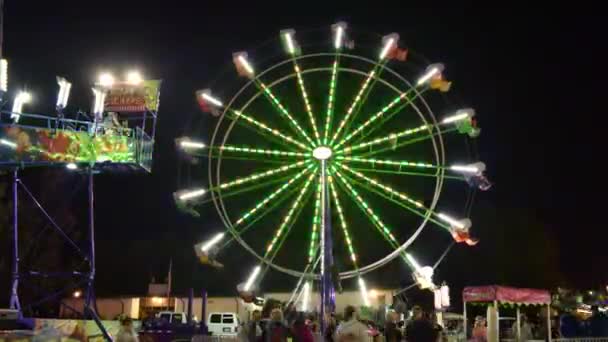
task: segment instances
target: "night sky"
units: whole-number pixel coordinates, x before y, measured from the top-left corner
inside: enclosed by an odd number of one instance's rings
[[[604,151],[604,63],[605,55],[602,12],[592,8],[554,5],[537,9],[526,6],[493,8],[489,5],[446,6],[427,1],[428,7],[408,5],[403,2],[345,2],[341,4],[302,2],[263,5],[258,2],[215,2],[213,6],[203,1],[98,1],[7,1],[5,8],[4,54],[10,64],[10,88],[26,87],[36,95],[31,111],[51,114],[56,94],[55,75],[63,75],[74,83],[70,108],[90,108],[90,87],[99,71],[109,69],[119,73],[135,66],[150,78],[163,78],[154,165],[152,175],[104,175],[97,177],[97,290],[100,295],[143,294],[151,277],[162,278],[172,257],[175,290],[208,287],[212,294],[231,294],[235,283],[244,278],[252,261],[242,249],[234,246],[225,258],[226,270],[216,271],[197,264],[191,246],[221,225],[212,205],[202,211],[202,220],[193,220],[177,212],[171,194],[178,187],[178,161],[173,140],[188,130],[193,119],[200,115],[193,93],[218,77],[218,67],[226,67],[233,51],[251,49],[273,37],[283,28],[324,28],[341,19],[358,29],[383,34],[398,32],[405,44],[432,61],[444,62],[456,89],[449,95],[476,109],[483,132],[478,141],[479,156],[488,165],[488,176],[496,183],[490,192],[478,194],[473,214],[474,232],[482,239],[478,247],[455,247],[439,270],[439,276],[458,289],[464,285],[499,283],[535,287],[599,287],[608,283],[606,243],[605,202],[606,182],[600,165]],[[410,276],[379,274],[368,276],[374,286],[397,286]],[[83,232],[86,228],[85,194],[76,190],[73,209]],[[44,171],[34,170],[25,172],[24,179],[38,182]],[[68,177],[66,188],[83,182],[77,177]],[[292,284],[276,286],[289,289]]]

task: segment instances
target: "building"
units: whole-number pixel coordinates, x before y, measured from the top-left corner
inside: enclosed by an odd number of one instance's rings
[[[162,310],[167,310],[187,313],[188,297],[152,295],[142,297],[132,296],[109,298],[98,298],[96,302],[98,313],[102,319],[112,320],[121,315],[125,315],[135,319],[145,319]],[[233,312],[238,314],[243,322],[247,319],[250,311],[258,307],[253,304],[244,303],[239,297],[211,297],[207,298],[206,312]],[[369,291],[368,297],[371,308],[380,309],[392,304],[394,290],[384,290],[374,289]],[[345,291],[340,294],[336,294],[336,311],[341,313],[348,304],[358,307],[365,305],[359,291]],[[73,311],[83,312],[84,306],[84,298],[77,297],[63,299],[60,314],[60,318],[72,318],[79,315]],[[202,293],[198,293],[194,296],[192,313],[199,321],[202,317]],[[286,302],[291,297],[291,293],[286,292],[266,293],[263,298],[271,298]],[[309,312],[319,307],[319,293],[313,292],[310,297]],[[301,299],[297,307],[301,309]]]

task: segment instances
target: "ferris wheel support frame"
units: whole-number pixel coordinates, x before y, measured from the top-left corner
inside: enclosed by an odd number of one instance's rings
[[[88,225],[89,231],[88,250],[83,251],[65,232],[50,215],[19,177],[19,167],[13,170],[12,190],[13,194],[13,219],[12,226],[13,234],[12,239],[13,246],[10,301],[9,308],[18,311],[19,318],[23,318],[23,309],[19,296],[19,286],[22,275],[20,268],[19,245],[19,186],[24,191],[44,215],[54,229],[88,262],[89,271],[85,273],[73,271],[54,274],[35,272],[29,272],[28,275],[51,276],[83,276],[86,280],[77,281],[74,285],[66,289],[52,293],[27,307],[30,308],[36,305],[58,297],[67,290],[76,290],[80,284],[86,284],[83,316],[92,318],[107,341],[113,340],[103,325],[97,313],[96,302],[94,290],[95,266],[94,207],[94,169],[90,166],[86,172],[88,180],[88,202],[89,220]],[[80,314],[78,310],[61,301],[60,305],[65,306],[72,311]]]

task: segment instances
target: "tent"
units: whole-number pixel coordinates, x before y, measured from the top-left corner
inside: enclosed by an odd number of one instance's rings
[[[550,314],[551,294],[546,290],[519,288],[493,285],[491,286],[465,287],[463,291],[464,321],[465,337],[467,328],[467,303],[478,302],[486,302],[493,303],[496,310],[496,315],[498,315],[498,304],[511,304],[517,306],[517,336],[519,341],[521,336],[520,323],[520,311],[519,306],[524,305],[538,305],[547,306],[547,322],[548,340],[551,342],[551,321]],[[498,322],[498,316],[495,321]],[[496,338],[498,337],[498,332]]]

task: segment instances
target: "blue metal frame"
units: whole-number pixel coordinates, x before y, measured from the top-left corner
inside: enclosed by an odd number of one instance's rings
[[[105,171],[121,171],[127,166],[147,172],[151,172],[155,130],[157,116],[156,112],[151,112],[153,123],[151,129],[151,136],[138,126],[133,129],[125,129],[118,134],[135,139],[135,163],[94,163],[87,166],[86,171],[88,179],[89,225],[88,250],[80,248],[64,231],[44,208],[29,189],[19,178],[20,169],[31,167],[41,167],[64,166],[67,162],[34,161],[30,162],[0,161],[0,168],[11,168],[13,172],[13,248],[12,281],[10,300],[10,307],[19,311],[21,316],[23,307],[19,297],[19,283],[29,276],[52,277],[61,277],[80,276],[79,280],[71,287],[51,293],[34,303],[29,304],[24,308],[30,308],[47,301],[57,299],[67,291],[86,284],[86,293],[83,316],[92,318],[98,326],[106,340],[112,341],[112,338],[102,324],[96,309],[94,289],[95,265],[94,184],[94,174]],[[19,250],[19,216],[19,205],[18,201],[19,187],[23,190],[43,214],[53,227],[89,264],[89,272],[82,272],[76,271],[47,273],[35,271],[26,271],[20,270]],[[63,115],[52,117],[36,114],[26,114],[18,113],[22,120],[33,122],[43,122],[41,126],[14,124],[10,117],[11,111],[0,111],[0,128],[7,126],[19,127],[25,129],[38,129],[82,131],[95,135],[104,132],[106,127],[99,123],[64,118]],[[68,306],[70,310],[77,311],[73,308]]]

